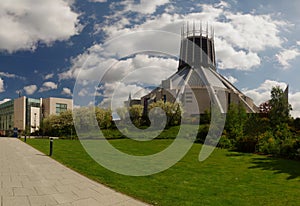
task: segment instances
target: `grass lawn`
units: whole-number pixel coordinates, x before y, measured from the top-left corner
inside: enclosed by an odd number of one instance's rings
[[[179,162],[168,170],[161,173],[150,176],[142,177],[132,177],[120,175],[109,171],[94,162],[83,149],[79,141],[65,140],[54,140],[54,147],[53,158],[67,166],[83,174],[92,179],[102,183],[121,192],[155,205],[168,205],[172,206],[193,205],[252,205],[300,205],[300,162],[273,158],[250,154],[239,153],[221,149],[216,149],[212,155],[204,162],[199,162],[198,157],[201,146],[200,144],[194,144],[192,148],[186,156]],[[150,154],[160,151],[168,146],[172,140],[158,140],[147,142],[139,142],[126,139],[121,139],[117,140],[111,140],[110,143],[119,149],[128,153],[137,155]],[[49,154],[49,140],[33,139],[28,139],[26,142],[46,154]]]

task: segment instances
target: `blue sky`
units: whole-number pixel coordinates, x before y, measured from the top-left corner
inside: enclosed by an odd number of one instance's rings
[[[29,97],[46,97],[51,96],[71,98],[75,91],[77,96],[95,95],[101,100],[103,105],[111,99],[113,93],[117,93],[116,101],[121,102],[131,93],[137,97],[147,93],[146,85],[157,85],[164,79],[176,71],[178,65],[175,59],[164,56],[140,52],[136,55],[129,55],[147,48],[154,48],[154,41],[158,43],[156,50],[163,52],[167,46],[171,54],[179,54],[179,44],[174,37],[170,38],[159,32],[169,32],[178,35],[182,26],[186,22],[207,22],[215,28],[216,52],[218,63],[218,71],[259,104],[268,99],[272,86],[279,85],[284,89],[288,83],[290,87],[290,102],[293,108],[292,116],[300,116],[300,86],[298,82],[300,58],[300,18],[297,10],[300,6],[300,2],[296,0],[291,0],[286,3],[280,0],[226,1],[213,1],[131,0],[116,1],[94,0],[45,0],[41,1],[25,0],[1,0],[0,5],[0,73],[0,101],[4,101],[18,97],[19,92]],[[105,73],[113,63],[117,69],[112,68],[106,77],[96,89],[89,87],[99,73]],[[133,72],[138,68],[145,68],[139,72]],[[80,89],[74,90],[75,83]]]

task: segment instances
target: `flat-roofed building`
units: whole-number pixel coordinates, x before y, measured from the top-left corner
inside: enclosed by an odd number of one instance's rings
[[[32,132],[39,130],[41,123],[42,119],[50,115],[54,114],[58,114],[64,111],[73,109],[73,103],[72,99],[58,98],[51,97],[44,99],[40,98],[38,99],[32,98],[28,98],[24,96],[19,98],[5,102],[5,103],[0,104],[0,135],[11,135],[13,132],[13,130],[17,130],[21,132],[26,130]]]
[[[72,99],[58,98],[50,97],[42,100],[43,110],[43,117],[47,117],[52,114],[59,114],[67,110],[72,110],[73,108],[73,101]]]
[[[0,135],[6,135],[6,131],[12,130],[14,123],[14,101],[12,100],[5,102],[0,105]]]

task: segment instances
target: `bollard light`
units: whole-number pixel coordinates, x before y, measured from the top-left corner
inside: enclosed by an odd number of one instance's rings
[[[53,139],[54,138],[50,137],[50,149],[49,156],[52,156],[53,150]]]

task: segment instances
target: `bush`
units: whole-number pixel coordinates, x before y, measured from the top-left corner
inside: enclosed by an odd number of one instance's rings
[[[200,143],[204,143],[208,133],[210,125],[206,124],[205,125],[201,125],[199,126],[199,130],[197,135],[196,140],[195,142]]]
[[[233,148],[233,144],[232,140],[228,139],[226,135],[222,135],[218,144],[218,147],[222,148],[227,149]]]
[[[271,131],[267,131],[259,136],[259,138],[258,151],[264,154],[268,154],[279,155],[280,151],[279,147],[278,146],[278,140],[275,139]]]
[[[287,139],[283,141],[282,142],[280,145],[280,155],[283,157],[291,159],[299,159],[300,151],[300,141],[295,139]]]

